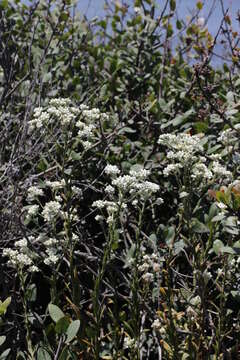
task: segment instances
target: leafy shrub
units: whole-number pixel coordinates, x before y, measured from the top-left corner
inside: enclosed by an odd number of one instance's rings
[[[82,20],[76,16],[74,5],[69,1],[49,3],[42,2],[30,4],[2,2],[0,6],[2,17],[1,104],[2,112],[0,120],[1,142],[1,213],[2,299],[12,296],[0,304],[3,316],[0,358],[40,359],[236,359],[239,355],[239,219],[240,199],[239,176],[239,86],[236,36],[230,28],[231,21],[224,10],[221,26],[228,35],[232,64],[215,70],[210,61],[217,41],[198,20],[203,3],[198,2],[195,13],[187,23],[178,18],[174,28],[176,1],[167,1],[158,17],[153,1],[136,1],[134,10],[118,3],[107,8],[106,17],[97,21]],[[177,52],[170,46],[174,36],[179,36]],[[194,52],[195,64],[189,63],[187,53]]]

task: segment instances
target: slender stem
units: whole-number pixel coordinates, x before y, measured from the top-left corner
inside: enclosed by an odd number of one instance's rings
[[[25,282],[23,272],[21,268],[19,271],[19,277],[21,286],[22,294],[22,298],[24,313],[24,321],[26,329],[26,336],[28,352],[30,356],[30,359],[34,360],[35,359],[33,346],[32,343],[30,334],[31,334],[28,317],[27,301],[26,296]]]

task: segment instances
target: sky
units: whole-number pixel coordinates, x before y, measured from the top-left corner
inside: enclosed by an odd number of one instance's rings
[[[206,17],[209,11],[214,3],[214,16],[212,16],[208,24],[209,29],[212,33],[216,33],[220,24],[222,17],[221,4],[220,0],[204,0],[204,6],[201,12],[201,16]],[[104,13],[103,9],[105,0],[78,0],[78,8],[80,12],[84,14],[90,19],[97,16],[102,17]],[[195,7],[197,0],[176,0],[177,4],[177,10],[180,15],[181,13],[183,18],[190,14]],[[229,13],[233,19],[233,25],[237,28],[237,23],[235,19],[238,10],[240,10],[240,0],[223,0],[224,5],[225,9],[229,8]],[[156,2],[159,6],[159,11],[161,11],[161,8],[165,2],[165,0],[156,0]],[[134,0],[125,0],[129,4],[134,3]],[[122,2],[123,0],[117,0]],[[111,2],[111,0],[108,1]]]
[[[211,8],[213,7],[214,9],[213,13],[208,22],[208,29],[213,36],[216,35],[222,20],[222,15],[221,0],[201,0],[204,4],[203,8],[199,15],[205,19],[206,19],[208,15]],[[77,0],[79,13],[86,15],[89,20],[96,17],[100,18],[104,16],[104,6],[105,0]],[[198,0],[176,0],[177,6],[177,12],[180,19],[186,20],[188,15],[191,15],[196,8],[196,4]],[[239,25],[236,19],[238,11],[240,11],[240,0],[223,0],[224,10],[229,9],[228,13],[232,20],[232,24],[234,31],[240,31]],[[159,14],[165,3],[165,0],[155,0],[159,8]],[[217,45],[215,49],[218,54],[223,54],[223,48],[221,45]],[[118,0],[119,3],[124,2],[128,4],[133,5],[135,0]],[[216,65],[222,63],[222,59],[215,57],[214,56],[213,61]],[[113,2],[117,0],[107,0],[110,2]]]

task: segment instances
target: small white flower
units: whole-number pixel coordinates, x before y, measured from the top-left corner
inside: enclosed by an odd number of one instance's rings
[[[205,19],[203,17],[199,17],[197,20],[197,24],[199,27],[203,27],[205,23]]]
[[[227,204],[226,206],[225,204],[221,202],[217,202],[216,205],[222,210],[226,209],[227,208]]]
[[[143,264],[138,267],[138,270],[141,272],[146,272],[149,268],[149,264],[145,262]]]
[[[75,195],[82,196],[82,190],[76,186],[72,186],[72,191]]]
[[[54,255],[49,256],[48,258],[44,259],[44,263],[47,265],[55,265],[58,261],[59,260],[58,256]]]
[[[33,265],[29,267],[28,271],[33,272],[39,272],[39,268],[37,266]]]
[[[132,202],[133,207],[134,206],[137,206],[138,204],[138,200],[136,199],[135,198]]]
[[[109,185],[107,187],[106,185],[105,192],[110,195],[114,194],[115,190],[113,186]]]
[[[82,141],[82,144],[85,150],[86,149],[87,150],[91,148],[92,144],[91,142],[86,140],[87,141]]]
[[[113,215],[109,215],[107,218],[107,220],[106,220],[109,225],[112,225],[114,222],[114,216]]]
[[[28,194],[27,199],[30,201],[34,200],[40,196],[43,196],[43,190],[39,188],[36,186],[31,186],[28,190]]]
[[[191,175],[192,179],[208,180],[212,179],[213,176],[211,171],[209,170],[205,164],[201,163],[196,163],[194,167]]]
[[[19,267],[17,266],[23,267],[32,265],[32,260],[28,255],[24,253],[20,253],[19,250],[9,249],[11,248],[6,248],[4,249],[3,250],[3,256],[5,256],[9,258],[9,259],[8,263],[14,267]]]
[[[39,210],[39,205],[32,205],[27,208],[27,212],[26,219],[29,220],[35,216],[36,216]]]
[[[28,244],[27,245],[27,240],[26,239],[22,239],[20,240],[15,242],[15,247],[22,248],[26,248]]]
[[[135,344],[135,340],[133,339],[128,336],[124,338],[123,348],[125,349],[132,348]]]
[[[44,245],[47,247],[56,245],[58,242],[58,240],[54,238],[50,238],[44,241]]]
[[[44,183],[48,186],[53,190],[57,190],[62,188],[66,186],[66,183],[64,179],[60,180],[62,181],[48,181],[48,180]]]
[[[145,180],[150,174],[150,170],[144,169],[141,169],[137,170],[130,170],[129,174],[139,180]]]
[[[103,221],[104,217],[100,215],[96,215],[95,218],[95,220],[101,222],[99,221]]]
[[[162,325],[159,319],[155,319],[153,322],[151,327],[155,330],[161,330],[159,329],[163,326]]]
[[[152,268],[153,266],[153,271],[157,273],[158,272],[159,272],[161,268],[159,263],[153,263]]]
[[[145,262],[149,262],[150,264],[151,260],[150,256],[146,254],[147,255],[143,255],[143,259]]]
[[[228,179],[232,179],[232,173],[229,171],[217,161],[215,161],[212,166],[212,171],[216,177],[221,178],[223,177]]]
[[[184,198],[189,196],[189,193],[188,193],[184,191],[180,193],[179,196],[180,198]]]
[[[158,205],[160,205],[164,203],[164,200],[160,197],[157,198],[155,203]]]
[[[181,170],[182,166],[181,164],[170,164],[166,166],[167,167],[163,169],[163,174],[164,176],[168,176],[173,173],[173,174],[179,171],[180,168]]]
[[[120,171],[116,165],[112,165],[108,164],[105,168],[104,170],[107,175],[117,175],[121,172]]]
[[[154,279],[154,275],[151,273],[148,272],[142,275],[142,279],[147,283],[149,283],[153,281]]]
[[[59,257],[56,253],[56,251],[50,248],[46,250],[46,252],[48,256],[45,260],[44,258],[44,263],[47,265],[54,265],[59,261]]]

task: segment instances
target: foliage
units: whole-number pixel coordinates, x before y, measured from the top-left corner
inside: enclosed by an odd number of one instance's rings
[[[199,18],[205,3],[198,1],[194,12],[187,22],[177,16],[177,1],[167,1],[159,9],[152,0],[134,1],[134,8],[125,4],[106,2],[105,17],[90,21],[78,15],[76,5],[70,1],[33,1],[28,3],[1,1],[0,117],[1,241],[1,298],[7,300],[0,302],[1,350],[0,359],[157,359],[239,359],[240,244],[239,239],[240,204],[239,151],[239,52],[237,36],[231,26],[231,20],[224,8],[221,27],[214,38]],[[212,59],[220,36],[229,45],[226,55],[229,64],[215,69]]]

